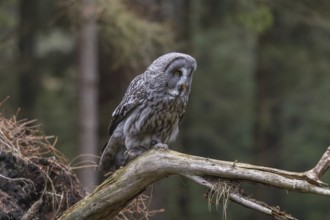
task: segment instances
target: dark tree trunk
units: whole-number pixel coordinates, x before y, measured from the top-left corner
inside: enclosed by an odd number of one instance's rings
[[[19,95],[18,99],[19,105],[22,110],[19,116],[23,118],[34,118],[34,109],[38,91],[40,87],[40,77],[36,65],[35,58],[35,38],[37,26],[37,16],[36,5],[38,5],[38,0],[20,0],[19,5],[20,21],[18,29],[19,33],[18,38],[19,60],[19,73],[18,77]]]
[[[270,30],[258,36],[257,45],[255,83],[255,113],[254,136],[255,156],[257,164],[262,164],[267,166],[278,167],[279,160],[278,160],[280,149],[279,143],[281,134],[280,132],[281,128],[280,127],[281,107],[277,101],[279,93],[279,89],[276,83],[278,74],[274,73],[274,65],[268,61],[271,59],[268,49],[269,44],[272,40]],[[274,191],[260,187],[258,187],[256,194],[259,199],[270,202],[274,205],[279,205],[280,195]],[[255,219],[263,219],[266,217],[258,214]]]

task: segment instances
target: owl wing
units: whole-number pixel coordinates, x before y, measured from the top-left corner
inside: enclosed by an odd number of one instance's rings
[[[144,79],[142,74],[136,77],[130,84],[122,100],[115,110],[113,112],[108,131],[109,131],[109,135],[112,135],[118,124],[134,111],[147,97],[147,96]]]

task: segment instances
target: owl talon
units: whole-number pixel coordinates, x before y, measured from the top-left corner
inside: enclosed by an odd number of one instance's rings
[[[158,141],[154,140],[152,140],[151,143],[151,148],[155,146],[155,145],[159,143]]]
[[[168,150],[168,145],[166,144],[160,143],[158,143],[155,145],[154,146],[155,149],[164,150]]]

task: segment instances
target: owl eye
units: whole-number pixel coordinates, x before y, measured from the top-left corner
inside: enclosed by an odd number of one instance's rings
[[[174,75],[178,77],[181,77],[182,76],[182,72],[179,70],[178,70],[174,72]]]

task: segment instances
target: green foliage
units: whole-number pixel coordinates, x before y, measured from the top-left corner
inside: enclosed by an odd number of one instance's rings
[[[117,0],[109,1],[103,0],[99,0],[98,3],[100,10],[99,20],[100,24],[100,43],[105,51],[107,52],[111,59],[111,65],[108,67],[115,70],[121,67],[131,68],[133,71],[141,68],[139,67],[149,65],[151,61],[163,51],[169,48],[173,40],[173,34],[169,28],[156,22],[149,21],[139,18],[135,13],[130,10],[128,10],[123,1]]]
[[[0,26],[2,29],[1,35],[5,33],[4,28],[11,28],[16,24],[16,20],[14,15],[12,12],[13,8],[15,8],[17,3],[17,1],[15,0],[9,0],[5,1],[1,1],[0,4]]]
[[[128,8],[124,1],[118,0],[96,0],[96,15],[98,26],[99,44],[101,49],[111,62],[109,62],[108,69],[115,71],[124,68],[134,72],[150,64],[153,59],[171,48],[173,44],[174,34],[169,26],[164,23],[156,22],[149,20],[143,18],[133,11]],[[69,1],[63,1],[63,3],[68,10],[68,14],[72,23],[78,26],[80,22],[79,13],[79,2],[73,0]]]
[[[272,26],[274,21],[274,16],[272,12],[270,7],[264,4],[263,4],[252,7],[248,7],[244,9],[239,13],[238,12],[237,18],[238,22],[248,29],[256,32],[257,33],[261,33],[263,32]]]

